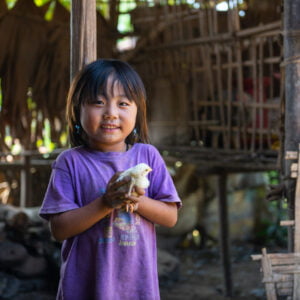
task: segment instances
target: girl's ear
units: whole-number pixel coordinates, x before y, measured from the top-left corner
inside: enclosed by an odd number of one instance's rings
[[[75,129],[75,133],[79,135],[81,132],[82,127],[81,126],[80,124],[76,124],[74,127]]]

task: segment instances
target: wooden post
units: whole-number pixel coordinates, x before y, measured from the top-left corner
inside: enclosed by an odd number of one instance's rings
[[[294,229],[294,252],[296,253],[300,253],[300,143],[298,146],[298,164],[297,177],[296,188],[294,206],[295,210]],[[294,276],[293,295],[293,299],[295,300],[300,299],[300,274],[296,272],[295,272]]]
[[[70,63],[71,69],[70,75],[72,80],[76,73],[85,65],[95,60],[97,56],[96,51],[97,42],[96,37],[96,30],[97,26],[96,17],[96,0],[72,0],[71,15],[71,31],[70,29],[71,35],[71,65]]]
[[[220,237],[219,238],[221,249],[221,257],[223,268],[224,275],[224,279],[225,295],[231,298],[232,294],[232,276],[231,265],[230,246],[229,227],[228,216],[227,193],[227,175],[225,172],[221,172],[218,176],[218,190],[219,212],[219,222],[220,226],[219,229],[219,233]]]
[[[23,166],[20,172],[20,207],[24,209],[27,205],[31,205],[32,178],[31,175],[31,159],[30,155],[24,155],[23,158]]]
[[[276,291],[275,285],[273,281],[272,268],[271,262],[267,254],[266,248],[263,248],[262,251],[263,255],[262,256],[262,268],[264,276],[264,280],[267,297],[268,300],[277,300]]]
[[[285,76],[285,114],[284,151],[285,155],[282,157],[286,157],[287,152],[292,151],[298,151],[298,144],[300,141],[300,105],[299,107],[300,99],[300,87],[299,83],[300,79],[300,62],[299,58],[300,46],[300,20],[299,16],[300,6],[300,2],[292,0],[284,0],[284,54]],[[285,159],[283,163],[284,165],[284,177],[287,178],[286,183],[286,190],[289,207],[289,219],[294,219],[294,215],[295,179],[290,177],[290,172],[291,164],[296,161]],[[289,234],[289,250],[292,251],[293,247],[292,239],[294,235],[290,229]]]

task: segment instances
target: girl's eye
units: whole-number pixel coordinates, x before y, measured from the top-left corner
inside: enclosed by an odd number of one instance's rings
[[[131,105],[131,101],[126,97],[123,97],[119,99],[119,105],[123,107],[126,107]]]
[[[103,105],[104,103],[105,102],[101,99],[96,99],[98,100],[95,100],[94,104],[97,105]]]
[[[125,107],[130,105],[130,103],[125,101],[122,101],[122,103],[121,101],[119,105]]]

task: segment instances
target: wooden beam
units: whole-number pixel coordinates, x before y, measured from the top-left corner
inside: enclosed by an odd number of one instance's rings
[[[229,227],[228,214],[227,191],[227,175],[225,172],[221,172],[218,176],[218,190],[219,212],[219,225],[220,223],[219,232],[219,239],[221,250],[221,257],[223,269],[224,277],[224,284],[225,294],[227,297],[231,297],[233,292],[232,287],[232,270],[231,266],[230,243]]]
[[[298,158],[298,174],[296,184],[296,188],[294,204],[295,212],[295,217],[294,222],[295,220],[294,235],[294,252],[300,252],[300,235],[299,237],[300,229],[300,167],[299,169],[300,161],[300,145],[299,143]],[[294,300],[300,299],[300,274],[294,274],[293,296]]]
[[[298,13],[300,9],[300,1],[286,0],[283,1],[284,7],[284,14],[283,18],[284,22],[283,40],[284,44],[284,61],[283,65],[285,68],[285,102],[284,112],[285,116],[284,133],[284,150],[286,154],[289,150],[290,152],[298,151],[298,145],[300,141],[300,119],[299,117],[300,109],[299,105],[300,101],[300,85],[298,84],[300,79],[299,68],[299,56],[300,38],[299,40],[300,32],[300,21]],[[297,161],[289,160],[283,160],[284,172],[283,177],[286,178],[285,183],[286,196],[289,204],[289,219],[293,219],[295,210],[295,198],[296,180],[290,177],[291,164]],[[294,248],[293,243],[293,230],[291,227],[288,232],[289,234],[289,249],[291,252]]]
[[[97,56],[96,51],[97,46],[96,33],[97,24],[96,19],[96,0],[72,0],[71,15],[71,31],[70,29],[71,35],[71,65],[70,63],[71,69],[70,75],[72,80],[76,73],[83,67],[90,62],[95,60]]]
[[[264,281],[268,300],[275,300],[277,299],[276,295],[276,291],[274,282],[272,280],[272,267],[271,262],[267,254],[266,248],[263,248],[262,251],[263,255],[262,262],[262,266],[264,277]]]

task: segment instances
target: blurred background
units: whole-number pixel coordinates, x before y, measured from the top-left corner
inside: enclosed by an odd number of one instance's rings
[[[116,58],[128,61],[140,74],[145,84],[148,97],[148,115],[151,141],[160,151],[169,169],[184,205],[179,212],[179,223],[172,229],[157,227],[159,271],[162,299],[266,299],[259,261],[252,261],[251,255],[259,253],[264,246],[271,252],[288,252],[290,243],[287,228],[280,225],[280,221],[289,219],[291,207],[284,191],[283,181],[286,175],[283,166],[285,83],[283,32],[283,3],[278,0],[97,0],[97,58]],[[38,216],[51,171],[51,164],[59,153],[68,147],[65,113],[66,96],[70,82],[70,34],[71,2],[67,0],[0,0],[0,247],[0,299],[54,299],[59,276],[60,256],[60,244],[51,238],[48,227]]]

